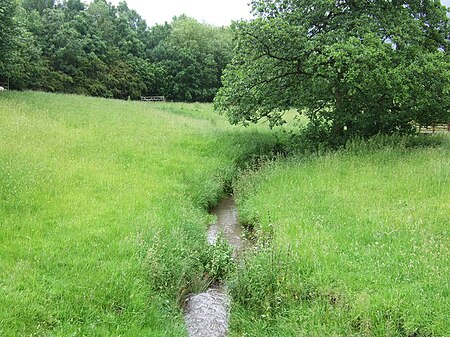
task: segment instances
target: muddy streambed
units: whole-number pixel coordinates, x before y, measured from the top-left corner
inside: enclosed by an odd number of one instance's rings
[[[202,293],[189,296],[186,300],[184,313],[186,325],[190,337],[224,337],[228,335],[229,310],[229,295],[228,297],[226,286],[215,284]],[[212,214],[217,215],[217,222],[209,227],[207,233],[208,244],[215,245],[220,232],[233,249],[233,255],[235,259],[244,251],[247,246],[247,242],[244,237],[244,231],[238,222],[237,209],[233,197],[230,196],[222,199],[218,205],[212,210]]]

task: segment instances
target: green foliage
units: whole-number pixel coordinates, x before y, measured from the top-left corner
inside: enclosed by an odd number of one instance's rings
[[[255,318],[270,321],[276,319],[279,314],[287,309],[290,303],[308,297],[308,286],[304,283],[309,270],[300,268],[293,256],[297,252],[287,249],[280,250],[269,246],[259,247],[257,251],[248,253],[243,262],[239,266],[235,277],[230,284],[230,292],[233,299],[237,305],[245,307]]]
[[[232,254],[233,248],[229,246],[225,238],[219,236],[215,245],[210,245],[209,247],[206,261],[204,261],[205,269],[208,274],[211,278],[215,280],[222,281],[226,280],[233,270],[234,270],[235,264],[232,258]]]
[[[412,132],[412,122],[430,123],[450,120],[450,62],[449,45],[450,25],[445,8],[437,1],[371,1],[367,2],[312,0],[294,1],[274,0],[270,1],[252,1],[253,11],[256,17],[253,21],[236,23],[234,27],[237,43],[236,53],[224,76],[224,84],[215,100],[215,105],[218,110],[226,113],[232,123],[245,123],[268,119],[272,126],[282,124],[284,111],[294,108],[309,118],[312,127],[322,129],[323,138],[330,137],[337,143],[343,144],[348,138],[357,136],[366,137],[379,133],[390,134],[396,132],[407,133]]]
[[[158,228],[151,229],[152,234],[146,238],[149,248],[144,259],[148,267],[150,280],[150,287],[160,294],[172,299],[172,301],[182,304],[185,298],[190,294],[204,291],[214,282],[223,281],[234,271],[235,263],[232,258],[232,249],[223,238],[219,239],[215,245],[208,245],[203,233],[188,231],[194,224],[185,223],[182,229],[172,229],[172,233],[158,231]],[[168,240],[169,237],[176,237],[176,240]]]
[[[137,99],[146,95],[164,95],[170,100],[211,102],[221,82],[222,71],[231,57],[231,37],[229,29],[205,25],[186,17],[175,18],[172,23],[150,28],[137,12],[129,8],[124,1],[115,6],[105,0],[95,0],[87,4],[79,0],[52,1],[48,0],[32,1],[25,0],[20,2],[3,0],[0,4],[0,77],[11,77],[11,87],[18,90],[35,89],[53,92],[63,92],[126,99]]]
[[[9,68],[13,62],[10,55],[13,49],[13,43],[16,32],[14,22],[14,16],[17,9],[17,5],[15,0],[0,0],[0,77],[7,77],[10,73]]]
[[[30,12],[35,11],[42,14],[44,10],[48,9],[53,8],[55,4],[55,0],[22,0],[22,5],[26,10]]]
[[[229,29],[205,25],[185,16],[181,16],[173,20],[170,30],[165,39],[161,40],[151,52],[152,57],[159,66],[164,69],[165,76],[170,79],[162,90],[165,95],[186,101],[198,101],[203,102],[212,100],[221,84],[222,70],[231,58],[231,35]]]

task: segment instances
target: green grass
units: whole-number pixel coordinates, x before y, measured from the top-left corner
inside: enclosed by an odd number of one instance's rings
[[[450,232],[450,149],[448,140],[443,146],[408,148],[405,144],[378,146],[376,141],[371,144],[354,144],[347,149],[323,155],[292,159],[269,164],[259,172],[244,174],[237,187],[240,213],[244,222],[255,224],[260,235],[271,238],[271,247],[264,248],[257,254],[250,256],[238,274],[232,288],[235,303],[232,313],[232,331],[238,336],[448,336],[450,327],[450,266],[449,262]]]
[[[235,183],[242,220],[256,226],[256,231],[270,243],[248,257],[230,282],[232,297],[232,336],[445,336],[448,332],[449,292],[450,142],[440,146],[410,148],[411,142],[390,138],[387,145],[356,143],[338,152],[279,160],[253,172],[264,156],[297,145],[284,143],[288,139],[257,127],[245,129],[231,126],[207,104],[155,103],[128,102],[68,95],[8,92],[0,95],[0,336],[186,336],[179,302],[187,292],[207,286],[205,273],[223,275],[227,266],[211,264],[215,255],[224,253],[208,247],[204,235],[207,223],[213,220],[206,212],[237,176],[237,167],[249,166]]]
[[[210,104],[157,104],[109,100],[68,95],[8,92],[0,96],[0,336],[7,336],[182,336],[186,334],[177,300],[181,292],[205,271],[206,242],[204,235],[209,218],[207,208],[219,198],[224,185],[235,173],[235,163],[248,159],[259,149],[269,149],[272,141],[268,134],[229,126],[223,118],[213,113]]]

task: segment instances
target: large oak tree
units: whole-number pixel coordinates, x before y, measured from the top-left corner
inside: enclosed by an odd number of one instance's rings
[[[336,141],[343,141],[352,136],[367,137],[378,133],[411,132],[412,122],[429,123],[450,120],[450,61],[449,46],[450,26],[446,10],[439,1],[424,0],[253,0],[252,5],[255,20],[238,22],[234,26],[237,43],[234,59],[227,69],[223,78],[224,85],[215,99],[215,105],[218,110],[226,113],[232,123],[245,123],[268,119],[273,126],[282,123],[284,111],[294,108],[308,116],[313,129],[320,129]]]

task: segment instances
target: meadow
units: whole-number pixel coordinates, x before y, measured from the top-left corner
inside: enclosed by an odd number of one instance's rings
[[[258,233],[262,243],[259,251],[248,256],[246,262],[238,271],[231,290],[234,302],[232,310],[232,336],[448,336],[450,325],[449,266],[450,228],[450,139],[379,137],[369,142],[353,142],[344,149],[319,155],[299,156],[266,164],[260,171],[244,173],[238,181],[236,189],[241,220]],[[436,141],[435,146],[422,146],[421,141],[431,144]]]
[[[205,275],[227,277],[232,300],[230,336],[446,336],[449,325],[449,296],[450,142],[448,138],[424,138],[380,137],[368,142],[355,141],[342,150],[274,158],[274,151],[285,154],[302,148],[302,144],[293,144],[277,130],[268,131],[265,125],[247,128],[231,126],[207,104],[159,103],[130,102],[69,95],[28,92],[8,92],[0,94],[0,336],[186,336],[180,303],[188,292],[199,290],[210,280]],[[223,255],[206,245],[205,229],[214,219],[207,212],[224,193],[234,190],[237,199],[241,221],[258,236],[258,249],[249,251],[244,261],[231,272],[220,262]]]
[[[207,104],[163,104],[120,101],[79,96],[30,92],[7,92],[0,97],[0,336],[144,336],[182,336],[186,334],[178,301],[180,289],[189,289],[194,280],[206,272],[209,259],[205,236],[206,225],[213,220],[206,210],[217,201],[235,172],[237,163],[246,161],[257,152],[270,149],[272,140],[268,132],[232,127]]]

